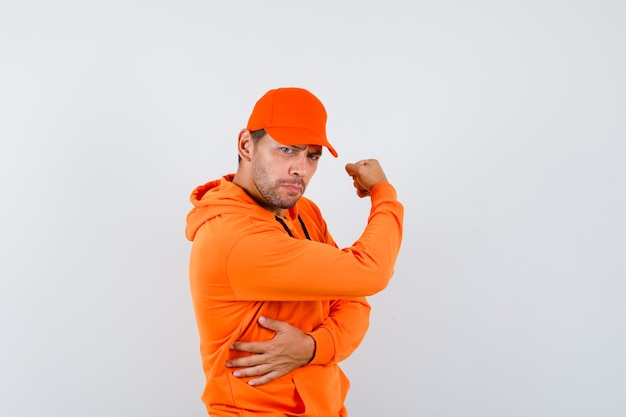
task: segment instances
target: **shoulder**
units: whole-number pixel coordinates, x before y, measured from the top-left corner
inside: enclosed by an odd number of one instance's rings
[[[314,213],[316,217],[321,217],[321,212],[318,206],[311,200],[303,196],[298,200],[297,207],[300,212],[304,212],[310,215]]]

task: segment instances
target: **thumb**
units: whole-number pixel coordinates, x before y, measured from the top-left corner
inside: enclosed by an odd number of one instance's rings
[[[357,164],[349,163],[347,165],[346,163],[345,169],[348,174],[353,177],[357,174],[359,168]]]
[[[266,316],[260,316],[258,320],[259,323],[262,327],[278,332],[282,330],[285,323],[278,320],[273,319],[265,317]]]

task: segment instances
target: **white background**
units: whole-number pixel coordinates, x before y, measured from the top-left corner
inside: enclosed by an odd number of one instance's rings
[[[257,99],[270,87],[299,86],[312,90],[325,104],[329,113],[328,134],[341,157],[334,159],[327,153],[307,193],[323,210],[337,241],[345,247],[358,237],[367,216],[368,201],[357,199],[342,166],[361,158],[379,158],[406,208],[405,239],[392,283],[372,298],[372,326],[361,348],[342,365],[352,382],[347,404],[351,416],[499,417],[504,416],[625,416],[626,404],[626,4],[622,1],[200,1],[0,1],[0,416],[203,416],[203,378],[187,279],[188,243],[183,233],[192,187],[236,170],[236,138]]]

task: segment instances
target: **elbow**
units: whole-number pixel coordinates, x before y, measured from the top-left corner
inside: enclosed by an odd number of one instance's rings
[[[393,275],[393,270],[391,271],[386,271],[382,273],[377,274],[371,277],[365,296],[369,296],[374,295],[386,289]]]

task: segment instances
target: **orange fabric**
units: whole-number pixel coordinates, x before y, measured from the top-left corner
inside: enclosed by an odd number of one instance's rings
[[[337,152],[331,145],[326,136],[326,129],[327,113],[321,101],[309,91],[301,88],[280,88],[271,90],[258,100],[248,120],[247,129],[251,131],[263,129],[273,138],[283,144],[291,145],[314,144],[327,147],[333,156],[337,158]]]
[[[363,339],[368,326],[370,307],[364,297],[380,291],[388,284],[401,243],[403,212],[393,187],[386,183],[377,184],[371,191],[372,207],[365,231],[353,246],[343,249],[337,248],[316,205],[304,197],[289,211],[285,221],[295,238],[289,236],[271,212],[260,207],[240,188],[232,183],[232,175],[196,188],[190,197],[194,207],[188,215],[186,237],[193,242],[190,261],[190,286],[200,338],[200,350],[207,383],[202,398],[211,416],[347,416],[343,404],[350,384],[337,363],[351,354]],[[272,331],[262,328],[257,321],[261,315],[287,322],[312,335],[316,342],[316,353],[311,363],[270,383],[256,387],[247,384],[250,378],[235,378],[225,364],[227,360],[246,354],[228,349],[234,341],[258,341],[271,339],[274,335]],[[306,240],[297,218],[300,214],[312,241]]]

